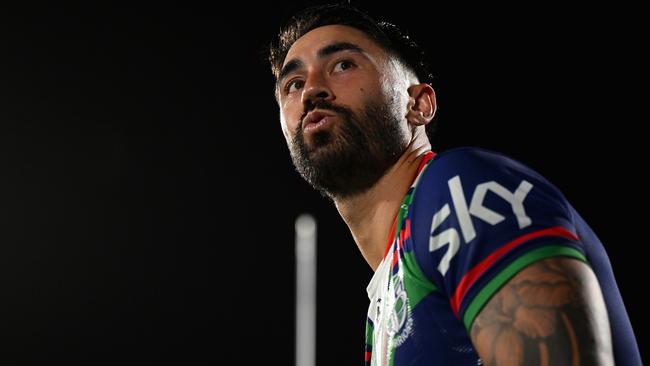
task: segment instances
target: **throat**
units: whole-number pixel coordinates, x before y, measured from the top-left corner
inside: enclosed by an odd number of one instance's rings
[[[392,241],[395,226],[401,205],[408,190],[408,185],[401,187],[392,181],[383,179],[370,190],[344,200],[335,200],[336,207],[349,228],[355,242],[367,262],[374,272],[384,258],[388,244]],[[407,185],[411,181],[406,181]]]
[[[385,257],[389,245],[393,242],[395,234],[402,227],[407,213],[406,208],[410,201],[409,188],[414,185],[420,172],[432,157],[430,152],[416,159],[408,160],[403,164],[398,164],[375,185],[370,189],[355,196],[344,199],[334,200],[339,213],[348,226],[359,249],[370,267],[375,271]]]

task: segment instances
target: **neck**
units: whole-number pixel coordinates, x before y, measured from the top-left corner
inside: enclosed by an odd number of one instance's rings
[[[355,241],[365,259],[375,272],[383,258],[393,223],[403,200],[416,174],[424,153],[431,150],[430,142],[415,138],[408,146],[406,150],[399,159],[373,187],[363,193],[343,199],[333,199],[341,216],[348,226]]]

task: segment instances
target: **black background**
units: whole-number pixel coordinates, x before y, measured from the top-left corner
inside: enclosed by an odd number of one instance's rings
[[[318,365],[357,365],[362,363],[367,284],[372,274],[332,204],[308,187],[293,170],[279,123],[279,113],[272,94],[273,79],[265,58],[266,47],[284,18],[303,5],[239,2],[222,7],[172,4],[149,6],[84,5],[2,10],[0,77],[0,359],[28,364],[58,361],[88,364],[140,363],[293,365],[294,352],[294,217],[310,211],[318,219]],[[434,151],[471,144],[501,151],[530,165],[558,186],[605,243],[641,349],[648,335],[640,316],[649,302],[643,298],[645,274],[641,252],[646,245],[642,223],[645,216],[645,153],[642,110],[640,43],[634,9],[587,6],[573,8],[549,3],[527,6],[482,6],[407,3],[370,6],[371,13],[404,27],[426,50],[438,81],[439,125]]]

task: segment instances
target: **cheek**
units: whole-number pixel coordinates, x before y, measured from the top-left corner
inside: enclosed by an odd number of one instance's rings
[[[289,141],[290,138],[289,131],[285,123],[283,121],[282,126],[282,132],[286,140]]]
[[[281,120],[283,124],[289,126],[290,128],[295,126],[296,121],[300,118],[301,111],[298,105],[295,102],[287,101],[281,105],[280,110],[280,114]]]
[[[296,125],[295,118],[291,119],[291,114],[287,115],[286,111],[285,113],[281,112],[280,116],[280,120],[282,132],[287,142],[290,142],[292,138],[295,133]]]

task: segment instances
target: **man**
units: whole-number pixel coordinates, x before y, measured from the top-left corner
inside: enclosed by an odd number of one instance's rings
[[[641,365],[640,357],[632,329],[602,244],[557,188],[528,167],[501,154],[476,148],[457,148],[435,155],[426,134],[436,111],[435,92],[427,82],[431,78],[417,46],[390,24],[376,22],[364,13],[344,4],[310,8],[292,18],[269,50],[283,130],[296,169],[311,184],[334,202],[365,259],[375,272],[367,290],[370,298],[367,326],[365,362],[369,365],[609,365]]]

